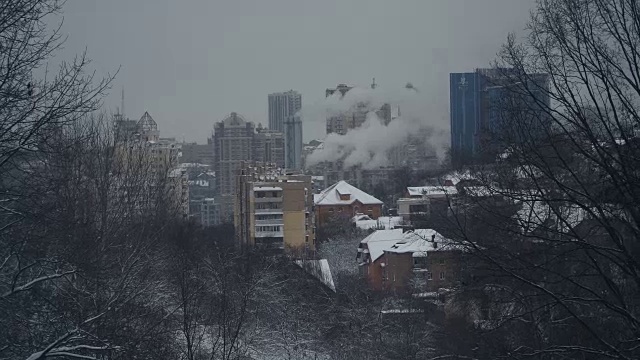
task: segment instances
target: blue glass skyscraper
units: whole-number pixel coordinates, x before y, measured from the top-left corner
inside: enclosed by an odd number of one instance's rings
[[[450,74],[450,114],[452,163],[459,166],[482,162],[492,162],[497,152],[502,151],[512,143],[518,141],[518,137],[506,132],[507,128],[513,130],[527,122],[526,126],[519,129],[527,131],[525,136],[539,136],[544,134],[538,130],[544,129],[547,125],[549,117],[545,113],[549,103],[549,97],[547,85],[548,75],[538,74],[521,76],[513,69],[478,69],[473,72]]]
[[[478,150],[478,146],[476,138],[480,122],[480,87],[479,75],[476,71],[472,73],[454,73],[450,74],[450,115],[451,137],[451,149],[452,161],[456,164],[461,164],[468,163],[476,154]]]

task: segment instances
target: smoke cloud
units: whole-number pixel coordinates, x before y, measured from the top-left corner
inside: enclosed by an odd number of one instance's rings
[[[322,146],[308,156],[306,160],[307,166],[313,166],[325,161],[334,162],[342,160],[344,168],[359,166],[365,169],[372,169],[391,165],[388,156],[390,150],[407,142],[410,136],[424,136],[422,140],[435,151],[437,156],[442,159],[449,138],[445,120],[433,118],[429,110],[430,106],[417,90],[410,87],[390,92],[380,88],[373,89],[353,88],[342,97],[338,92],[326,98],[323,102],[303,107],[300,114],[304,122],[315,121],[326,122],[326,117],[339,115],[352,110],[359,104],[367,104],[368,113],[365,121],[361,127],[350,130],[344,135],[333,133],[326,137]],[[400,115],[386,124],[374,113],[385,104],[391,104],[393,115],[399,107]]]

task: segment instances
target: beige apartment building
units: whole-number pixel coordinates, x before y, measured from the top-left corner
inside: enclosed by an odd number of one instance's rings
[[[237,190],[235,199],[234,218],[237,245],[242,249],[258,248],[272,253],[276,253],[285,251],[290,254],[299,254],[303,252],[315,250],[315,218],[313,212],[313,184],[310,176],[300,175],[286,175],[274,165],[253,162],[245,164],[240,170],[237,179]]]

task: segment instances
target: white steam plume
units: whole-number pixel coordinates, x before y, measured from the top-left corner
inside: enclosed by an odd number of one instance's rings
[[[322,148],[318,149],[308,156],[306,160],[307,166],[312,166],[325,161],[332,162],[343,160],[343,166],[347,168],[355,166],[361,166],[366,169],[371,169],[390,165],[387,155],[391,149],[406,142],[409,136],[413,134],[426,134],[423,140],[436,150],[437,155],[442,158],[445,146],[449,140],[445,123],[441,119],[433,118],[429,110],[429,106],[417,91],[412,88],[405,88],[395,92],[386,92],[379,88],[373,89],[353,88],[341,98],[338,92],[326,98],[322,103],[303,107],[301,114],[303,121],[320,121],[325,122],[327,117],[341,114],[351,110],[360,103],[367,103],[369,112],[365,121],[361,127],[354,129],[350,129],[344,136],[334,133],[327,135]],[[386,102],[393,107],[399,106],[401,115],[385,125],[374,112],[382,107]]]

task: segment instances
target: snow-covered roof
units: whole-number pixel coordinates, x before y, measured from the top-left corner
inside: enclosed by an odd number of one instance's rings
[[[178,165],[180,166],[178,167],[185,168],[190,168],[199,167],[208,168],[211,166],[207,164],[197,163],[182,163]]]
[[[319,280],[325,285],[335,292],[336,291],[329,265],[327,259],[321,259],[317,260],[296,260],[295,263],[302,268],[308,273],[313,276]]]
[[[453,195],[457,194],[457,189],[453,186],[423,186],[421,187],[408,187],[407,190],[410,196],[424,196]]]
[[[402,216],[390,217],[380,217],[376,220],[372,219],[365,215],[360,218],[361,219],[354,220],[356,227],[363,230],[383,228],[386,229],[392,229],[402,224],[403,220]]]
[[[461,251],[462,248],[449,239],[446,238],[436,231],[432,229],[416,229],[415,231],[403,233],[403,239],[384,251],[395,253],[411,253],[413,257],[426,257],[428,251],[436,251],[460,249]]]
[[[280,187],[259,186],[258,186],[256,186],[252,189],[255,191],[282,191],[282,188]]]
[[[538,200],[521,201],[522,207],[514,216],[523,233],[526,234],[531,232],[544,225],[547,221],[551,221],[548,226],[560,231],[568,231],[568,228],[574,228],[587,218],[587,211],[575,205],[565,205],[557,207],[555,211],[545,202]]]
[[[471,174],[469,170],[465,170],[467,171],[461,172],[456,171],[450,174],[445,175],[442,180],[449,180],[455,185],[461,181],[464,180],[473,180],[474,178],[472,174]]]
[[[493,189],[489,187],[485,186],[470,186],[464,188],[466,194],[470,196],[477,197],[487,197],[491,196],[496,195],[499,193],[497,189]]]
[[[543,174],[541,170],[537,167],[533,165],[522,165],[515,168],[514,171],[516,178],[521,179],[537,178],[543,176]]]
[[[375,261],[384,254],[384,250],[390,247],[397,242],[403,239],[403,229],[392,229],[390,230],[379,230],[372,233],[360,242],[367,245],[371,259],[371,263]]]
[[[349,205],[356,201],[357,201],[364,205],[375,205],[382,204],[382,201],[351,185],[344,181],[339,181],[323,191],[319,194],[314,195],[314,201],[316,205]],[[349,195],[349,200],[342,200],[340,197],[341,193],[343,195]]]
[[[361,244],[365,244],[369,251],[371,262],[375,261],[383,255],[385,251],[395,253],[412,253],[413,257],[425,257],[429,251],[463,250],[462,246],[443,236],[435,230],[429,229],[417,229],[414,231],[405,232],[401,229],[392,229],[390,230],[378,230],[374,232],[361,241]],[[434,239],[435,243],[431,240]]]

